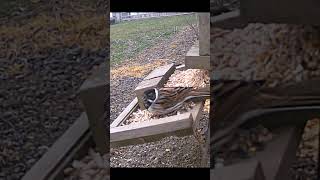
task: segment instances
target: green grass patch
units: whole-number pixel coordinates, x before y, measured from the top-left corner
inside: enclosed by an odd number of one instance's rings
[[[117,64],[122,62],[123,60],[135,57],[138,53],[148,48],[149,48],[165,39],[169,38],[173,35],[178,32],[183,28],[191,24],[197,23],[195,14],[188,15],[174,16],[169,17],[153,18],[141,20],[122,22],[118,24],[111,25],[110,33],[111,47],[111,64]]]

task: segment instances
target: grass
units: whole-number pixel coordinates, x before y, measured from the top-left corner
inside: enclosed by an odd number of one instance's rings
[[[194,24],[197,22],[195,13],[190,15],[175,16],[158,18],[153,18],[142,20],[122,22],[118,24],[111,25],[110,33],[111,47],[111,65],[118,64],[122,62],[127,59],[134,58],[137,54],[163,40],[170,37],[176,33],[184,27],[188,26],[190,24]]]

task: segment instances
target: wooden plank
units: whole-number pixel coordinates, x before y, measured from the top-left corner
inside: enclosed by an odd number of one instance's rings
[[[290,168],[295,159],[296,151],[298,147],[300,138],[303,132],[304,126],[299,125],[295,126],[279,128],[275,131],[272,132],[275,134],[275,139],[268,144],[267,145],[264,151],[257,152],[256,159],[260,161],[267,180],[275,180],[290,179]]]
[[[96,144],[98,151],[102,154],[109,152],[109,148],[107,145],[108,140],[107,138],[107,134],[109,130],[106,128],[105,119],[101,118],[105,112],[105,104],[108,99],[108,95],[109,87],[106,82],[106,73],[107,75],[105,64],[101,64],[91,77],[84,82],[80,89],[80,97],[83,104],[89,120],[90,128],[92,132],[94,140]]]
[[[181,136],[192,135],[193,133],[192,129],[191,127],[187,129],[177,130],[173,132],[166,132],[166,133],[147,136],[136,138],[131,138],[123,140],[111,142],[111,147],[117,147],[129,145],[139,144],[156,141],[168,136]],[[128,117],[136,110],[137,104],[137,100],[136,100],[132,102],[131,102],[129,106],[123,111],[111,125],[111,131],[113,131],[113,128],[118,126]],[[202,101],[200,102],[196,102],[196,104],[194,108],[190,111],[192,115],[192,120],[195,118],[199,119],[201,116],[202,111],[203,107],[203,103]],[[176,119],[181,117],[177,116],[173,116],[171,117]]]
[[[160,66],[162,67],[157,68],[151,72],[148,76],[143,79],[146,80],[147,80],[159,77],[165,76],[167,74],[172,74],[174,72],[175,68],[174,63],[169,64],[164,66]]]
[[[191,135],[193,134],[191,128],[187,129],[179,130],[172,132],[170,132],[162,134],[153,135],[147,136],[140,138],[129,139],[120,141],[112,142],[110,143],[110,147],[113,148],[120,147],[124,146],[141,144],[158,141],[166,137],[170,136],[174,136],[181,137]]]
[[[210,13],[208,12],[206,13],[198,13],[199,21],[199,49],[200,47],[199,54],[202,56],[209,56],[210,54]]]
[[[110,126],[110,128],[113,128],[118,126],[125,120],[136,110],[138,104],[138,100],[136,97],[125,109],[112,123]]]
[[[244,163],[228,166],[221,168],[217,168],[210,170],[210,180],[265,180],[265,176],[262,169],[261,164],[259,161],[255,160],[251,160],[249,161]]]
[[[275,180],[290,179],[290,168],[296,156],[295,156],[304,127],[304,124],[299,124],[294,126],[280,127],[271,130],[275,138],[268,143],[267,143],[263,150],[264,151],[258,151],[255,156],[249,159],[244,160],[240,159],[234,160],[239,162],[233,165],[235,165],[243,172],[249,171],[245,169],[242,169],[248,161],[255,160],[260,162],[266,180]],[[229,170],[224,170],[224,168],[228,168],[228,166],[219,168],[219,172],[220,171],[226,172],[219,174],[227,179],[238,179],[241,175],[233,173],[231,177],[230,175]],[[232,172],[236,172],[235,168]]]
[[[199,47],[197,43],[195,45],[191,47],[187,54],[185,58],[185,67],[188,69],[206,69],[210,70],[211,69],[210,62],[210,56],[200,56],[199,53]]]
[[[199,121],[202,115],[203,111],[204,101],[199,101],[201,102],[197,102],[193,108],[194,109],[191,109],[192,116],[193,118],[193,122],[198,121]]]
[[[89,126],[87,116],[85,113],[82,113],[79,119],[75,121],[75,123],[61,136],[41,158],[25,175],[21,180],[47,180],[49,175],[54,171],[57,167],[69,154],[73,147],[77,145],[83,136],[84,135],[89,132]]]
[[[94,147],[94,141],[92,137],[92,134],[89,130],[88,133],[87,133],[82,136],[80,141],[76,144],[74,148],[72,148],[70,152],[65,157],[62,162],[57,165],[55,169],[49,176],[47,179],[48,180],[59,180],[63,179],[65,175],[64,173],[64,169],[71,165],[72,161],[75,159],[81,159],[87,155],[90,147]]]
[[[106,153],[109,151],[109,147],[107,145],[108,140],[107,137],[108,129],[107,131],[105,119],[101,118],[103,115],[105,111],[105,102],[107,99],[107,86],[103,85],[105,86],[100,86],[90,89],[83,90],[80,92],[80,96],[83,104],[84,104],[85,108],[89,121],[90,126],[90,130],[92,131],[95,142],[99,152],[102,154]]]
[[[138,92],[143,91],[148,88],[153,87],[151,88],[159,86],[163,80],[162,81],[162,77],[156,77],[156,78],[144,80],[138,84],[138,85],[135,90],[135,92]]]
[[[201,101],[197,103],[196,104],[191,111],[193,118],[193,124],[194,122],[193,128],[196,128],[193,130],[196,130],[200,127],[198,126],[203,113],[203,109],[205,101]],[[201,150],[202,155],[201,160],[201,166],[204,167],[207,165],[207,161],[209,157],[208,151],[209,145],[210,147],[209,140],[209,134],[206,134],[206,142],[202,142],[201,140],[198,140],[198,137],[195,138],[199,141]]]
[[[94,72],[81,86],[79,90],[80,91],[87,89],[93,88],[97,86],[105,86],[107,83],[106,79],[108,79],[110,75],[111,74],[107,72],[107,67],[106,63],[102,63]]]
[[[229,29],[240,28],[244,28],[248,23],[245,19],[240,16],[240,10],[237,10],[233,11],[216,16],[211,17],[210,21],[212,28],[220,28]]]
[[[191,113],[186,113],[176,116],[172,116],[155,120],[145,122],[135,123],[128,125],[116,127],[110,129],[110,142],[122,141],[125,140],[145,137],[155,135],[168,133],[173,132],[179,130],[187,129],[192,127],[192,117]]]

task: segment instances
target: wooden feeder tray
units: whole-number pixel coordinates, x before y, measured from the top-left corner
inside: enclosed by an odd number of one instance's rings
[[[122,125],[133,113],[139,109],[144,110],[145,108],[142,102],[142,95],[145,90],[157,87],[162,87],[169,78],[174,72],[176,70],[184,70],[186,66],[179,66],[179,68],[175,67],[174,64],[170,64],[163,66],[159,67],[150,73],[138,86],[135,90],[136,97],[117,118],[113,122],[110,126],[110,143],[111,147],[117,147],[136,144],[139,144],[156,141],[168,136],[184,136],[193,134],[193,122],[200,119],[202,111],[203,111],[204,101],[199,102],[195,102],[195,106],[189,111],[184,113],[147,121],[135,123],[131,123],[127,125]]]
[[[129,145],[140,144],[156,141],[168,136],[182,136],[191,135],[193,132],[192,127],[194,120],[198,120],[201,116],[202,111],[204,103],[203,101],[199,102],[196,102],[194,107],[188,112],[177,115],[170,116],[153,120],[135,123],[131,123],[127,125],[121,125],[124,121],[128,119],[132,113],[138,110],[138,101],[136,97],[127,107],[110,126],[110,143],[111,147],[117,147]]]

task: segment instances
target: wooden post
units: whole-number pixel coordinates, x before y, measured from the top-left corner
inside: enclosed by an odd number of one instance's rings
[[[201,56],[205,56],[210,55],[210,14],[209,12],[207,13],[198,13],[199,21],[199,55]]]
[[[109,152],[109,144],[108,146],[109,139],[107,138],[107,134],[110,131],[106,127],[106,123],[102,117],[105,112],[105,103],[108,99],[108,93],[109,87],[106,82],[107,77],[108,73],[106,71],[106,66],[104,62],[95,72],[89,79],[84,82],[80,89],[80,96],[86,112],[88,118],[91,131],[92,131],[93,137],[99,152],[102,154]]]

